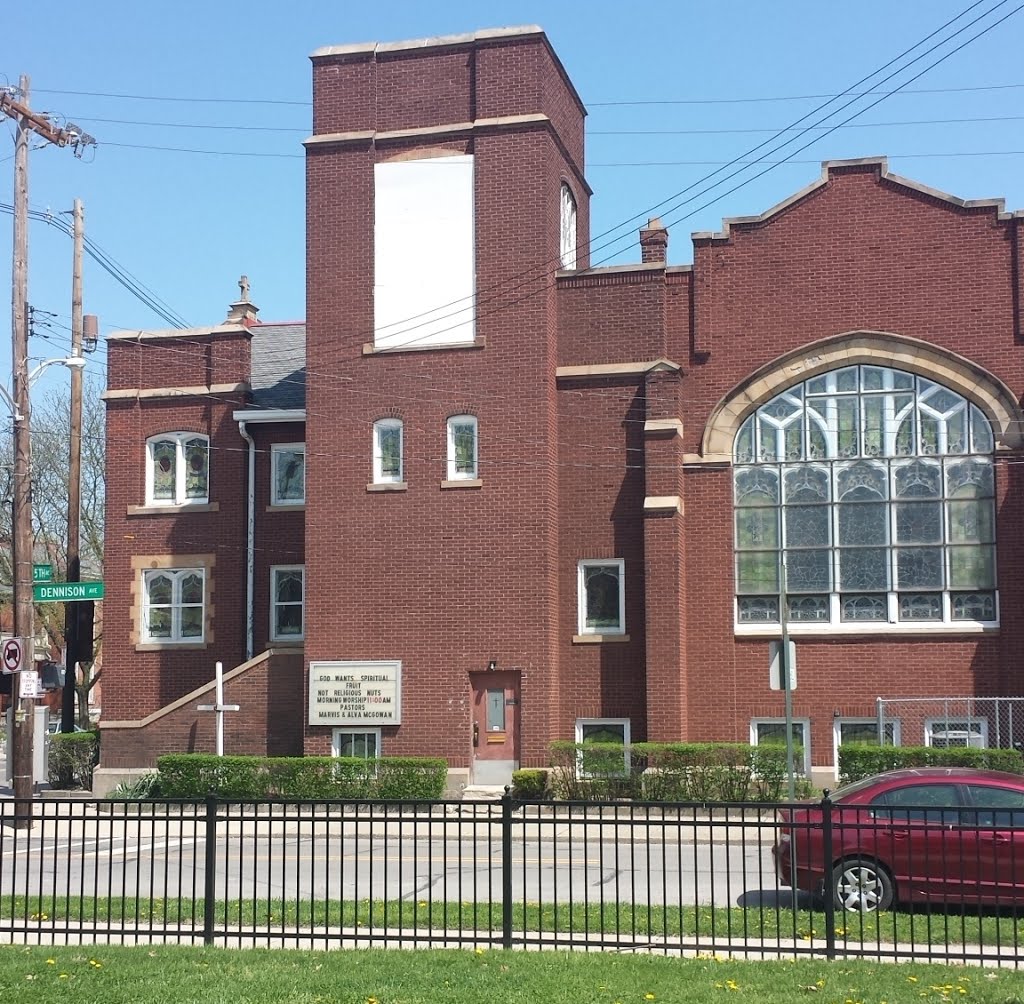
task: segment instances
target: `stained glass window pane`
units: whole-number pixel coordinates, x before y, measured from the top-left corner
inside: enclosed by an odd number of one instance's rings
[[[831,589],[831,552],[826,548],[810,550],[787,550],[786,555],[786,584],[789,592],[822,592]]]
[[[947,491],[950,497],[959,498],[974,498],[989,497],[993,496],[993,471],[990,461],[972,460],[966,460],[948,464],[946,469],[947,479]]]
[[[943,585],[943,553],[941,547],[925,548],[901,548],[897,550],[897,586],[902,589],[941,589]]]
[[[866,596],[843,596],[841,603],[841,617],[843,621],[887,621],[887,603],[885,597],[876,595],[868,595]]]
[[[995,619],[995,602],[993,593],[968,593],[958,594],[954,593],[951,598],[952,620],[991,621]]]
[[[785,509],[786,537],[786,544],[788,548],[819,547],[830,545],[831,509],[826,506],[790,506]]]
[[[888,544],[888,506],[884,503],[849,503],[838,506],[838,535],[840,544],[866,546]]]
[[[378,433],[381,473],[386,478],[399,478],[401,473],[401,428],[396,426],[378,426]]]
[[[787,469],[784,477],[785,495],[786,502],[823,503],[828,502],[831,496],[830,473],[826,467],[801,466],[801,467]]]
[[[208,497],[208,447],[205,439],[190,439],[185,445],[186,497],[190,499],[200,499]]]
[[[147,585],[149,602],[152,604],[170,604],[172,600],[173,585],[170,577],[162,575],[149,576]]]
[[[148,634],[151,638],[163,638],[170,637],[171,633],[171,610],[165,606],[161,608],[151,608],[148,612],[148,622],[147,626]]]
[[[185,575],[181,580],[181,601],[184,603],[202,603],[203,599],[203,577],[195,574]]]
[[[202,618],[203,612],[201,607],[183,607],[181,610],[181,638],[188,638],[201,637],[203,632],[202,629]]]
[[[620,613],[619,571],[616,565],[599,566],[594,565],[584,568],[584,583],[586,599],[586,626],[590,628],[617,628],[621,626]]]
[[[858,371],[856,367],[853,367],[841,370],[835,371],[836,390],[840,392],[855,391],[858,389]]]
[[[971,405],[971,425],[972,445],[974,453],[991,453],[994,448],[994,443],[991,425],[977,406]]]
[[[885,370],[875,367],[866,366],[862,368],[862,390],[868,391],[875,390],[881,390],[883,386]]]
[[[994,587],[994,571],[993,550],[991,546],[979,545],[981,546],[953,546],[949,550],[950,584],[952,588],[969,589],[990,589]]]
[[[737,505],[745,506],[750,505],[754,506],[773,505],[777,504],[779,499],[778,474],[773,468],[738,468],[735,475],[735,496]]]
[[[760,552],[741,552],[736,555],[737,575],[737,592],[752,593],[779,592],[779,556],[777,551]]]
[[[947,441],[945,453],[950,454],[962,454],[968,452],[969,446],[969,440],[967,430],[967,420],[966,409],[960,409],[947,419],[946,426]]]
[[[818,596],[788,596],[788,603],[789,619],[793,621],[808,622],[828,621],[830,616],[828,596],[816,595]]]
[[[746,508],[736,510],[736,545],[738,549],[778,548],[778,510],[773,508]]]
[[[778,597],[738,597],[738,618],[741,623],[777,623],[779,619],[778,614]]]
[[[299,450],[280,449],[275,451],[276,471],[275,500],[283,502],[292,501],[303,501],[305,493],[304,482],[305,451]]]
[[[754,417],[750,416],[743,424],[737,436],[734,454],[734,458],[737,463],[748,463],[754,460]]]
[[[920,593],[916,594],[900,594],[899,603],[899,617],[901,621],[933,621],[942,619],[942,607],[941,594],[933,593]]]
[[[884,453],[884,439],[885,423],[883,414],[885,401],[881,396],[863,398],[863,452],[865,456],[877,457]]]
[[[276,599],[278,603],[286,603],[301,602],[303,597],[303,574],[298,571],[277,571],[276,576]]]
[[[963,501],[952,501],[948,502],[949,516],[950,540],[954,543],[986,543],[994,540],[994,521],[993,502],[988,499]]]
[[[888,548],[839,548],[839,587],[845,590],[887,590],[889,586],[888,563]]]
[[[859,423],[858,416],[858,398],[844,397],[836,400],[837,407],[838,435],[838,456],[843,457],[853,457],[859,454],[858,430]]]
[[[162,440],[152,444],[153,470],[153,499],[158,500],[174,500],[176,491],[176,445],[174,441]]]
[[[464,475],[471,475],[476,473],[476,422],[467,421],[452,424],[452,432],[454,454],[455,472]]]
[[[299,635],[303,633],[302,604],[286,604],[275,607],[275,633],[277,637]]]
[[[896,503],[896,542],[921,544],[942,542],[942,503],[920,502],[922,503]]]
[[[937,462],[915,461],[896,466],[894,476],[897,496],[903,498],[938,498],[941,494],[941,470]]]

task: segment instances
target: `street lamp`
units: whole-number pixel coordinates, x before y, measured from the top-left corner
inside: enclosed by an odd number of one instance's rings
[[[22,345],[16,341],[14,357],[14,394],[0,386],[0,396],[9,406],[13,423],[14,458],[12,483],[13,491],[12,531],[14,581],[14,634],[23,640],[22,668],[34,666],[33,538],[32,529],[30,407],[30,389],[45,369],[52,365],[62,365],[79,372],[86,361],[79,353],[65,358],[44,360],[30,370],[28,357],[18,351]],[[23,683],[24,676],[19,675],[17,699],[13,716],[12,741],[12,774],[15,802],[15,826],[25,828],[31,825],[30,801],[33,795],[34,697],[26,695]]]

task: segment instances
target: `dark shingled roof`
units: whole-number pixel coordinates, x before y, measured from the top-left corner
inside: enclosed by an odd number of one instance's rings
[[[252,407],[267,409],[301,409],[305,407],[305,322],[255,324],[251,327]]]

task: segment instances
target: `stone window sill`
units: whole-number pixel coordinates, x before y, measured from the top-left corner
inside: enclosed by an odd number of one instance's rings
[[[454,480],[443,480],[440,484],[441,490],[452,489],[481,489],[483,484],[482,479],[456,479]]]
[[[265,511],[269,513],[272,512],[305,512],[305,503],[287,504],[278,503],[276,504],[272,503],[267,505]]]
[[[583,635],[573,635],[572,640],[572,644],[622,643],[630,641],[630,634],[585,634]]]
[[[127,506],[126,513],[127,517],[137,516],[160,515],[181,515],[187,513],[202,513],[219,512],[220,508],[218,501],[213,503],[159,506],[155,505]]]
[[[407,482],[370,483],[366,487],[367,492],[399,492],[407,490]]]
[[[969,622],[953,623],[942,622],[894,623],[883,622],[879,623],[846,623],[840,624],[790,623],[788,632],[791,637],[831,637],[840,636],[849,637],[962,635],[999,634],[999,625]],[[777,624],[734,624],[735,637],[753,637],[774,638],[781,637],[781,627]]]
[[[486,347],[486,337],[480,336],[471,342],[460,342],[419,345],[400,345],[393,347],[378,348],[372,343],[365,343],[362,350],[363,356],[386,355],[415,352],[458,350],[478,350]]]
[[[301,649],[304,647],[304,638],[287,637],[289,638],[279,638],[271,639],[270,644],[274,649],[278,648]]]
[[[138,652],[186,651],[192,651],[205,649],[209,647],[209,643],[205,641],[198,642],[139,643],[134,646],[134,650]]]

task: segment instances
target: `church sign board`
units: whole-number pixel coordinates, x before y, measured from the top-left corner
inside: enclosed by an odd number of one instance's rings
[[[401,662],[396,660],[386,661],[313,661],[309,667],[309,724],[315,726],[383,726],[400,724],[401,686]]]

